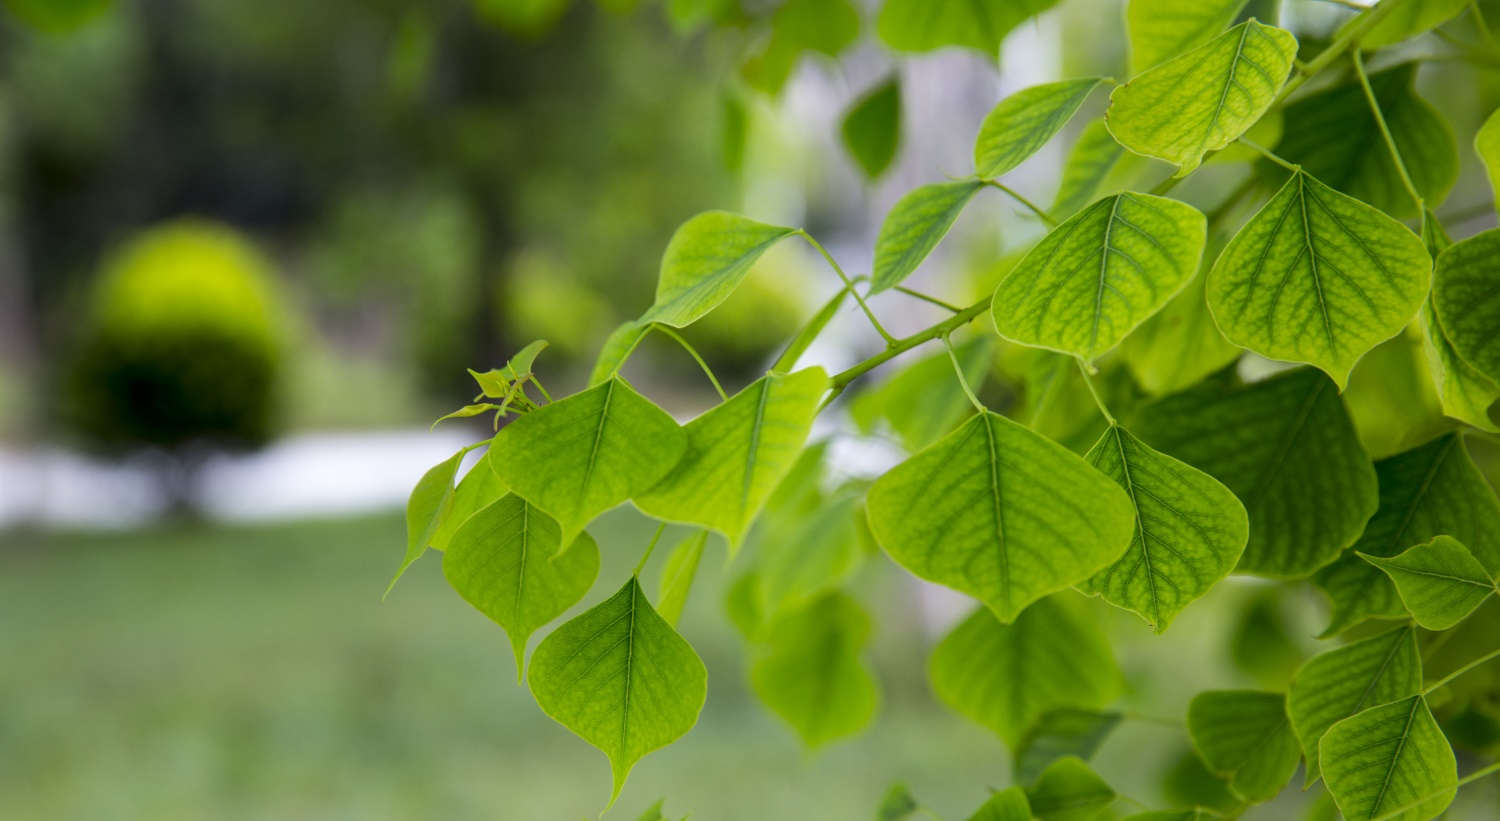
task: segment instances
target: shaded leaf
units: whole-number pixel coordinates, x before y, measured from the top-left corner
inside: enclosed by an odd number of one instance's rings
[[[863,432],[870,433],[876,430],[878,423],[884,422],[899,436],[902,446],[909,452],[919,451],[952,430],[971,407],[957,379],[948,353],[943,351],[922,359],[906,367],[875,387],[858,394],[850,404],[850,416]],[[973,337],[956,345],[956,357],[968,383],[977,391],[987,378],[995,346],[993,337],[987,334]]]
[[[1420,314],[1423,348],[1432,377],[1445,415],[1492,433],[1500,433],[1500,426],[1491,415],[1491,409],[1500,398],[1500,384],[1477,370],[1462,359],[1449,340],[1433,307],[1431,297],[1424,303]]]
[[[1065,708],[1048,712],[1026,731],[1015,751],[1014,773],[1017,780],[1026,783],[1034,781],[1048,765],[1065,756],[1074,756],[1085,761],[1089,760],[1123,717],[1120,713]]]
[[[706,670],[693,648],[655,613],[635,577],[630,578],[615,595],[568,622],[544,639],[533,654],[527,681],[538,704],[547,715],[607,754],[613,774],[612,804],[634,764],[650,752],[670,744],[693,727],[706,699]]]
[[[928,672],[935,694],[953,710],[993,731],[1011,747],[1017,748],[1024,732],[1046,713],[1057,708],[1098,709],[1112,701],[1121,689],[1121,676],[1104,635],[1086,615],[1059,597],[1049,597],[1028,608],[1011,625],[1001,624],[987,608],[978,609],[937,644],[929,660]]]
[[[1129,37],[1131,72],[1136,74],[1202,45],[1217,36],[1235,20],[1247,0],[1130,0],[1125,10]]]
[[[909,192],[898,201],[885,218],[876,241],[870,292],[875,293],[894,287],[916,270],[946,234],[967,203],[984,184],[976,179],[924,185]]]
[[[1434,276],[1432,301],[1442,329],[1460,359],[1491,380],[1500,381],[1500,231],[1491,229],[1454,244],[1439,255]]]
[[[1242,351],[1223,337],[1210,313],[1205,299],[1206,265],[1204,270],[1159,311],[1124,339],[1120,349],[1122,357],[1141,387],[1151,394],[1167,394],[1188,388],[1237,359]]]
[[[975,172],[981,178],[996,178],[1011,170],[1035,153],[1064,127],[1092,91],[1105,81],[1101,78],[1094,77],[1049,83],[1026,88],[1007,97],[994,107],[983,120],[974,147]]]
[[[870,633],[870,621],[857,602],[843,593],[832,593],[772,623],[769,634],[770,653],[753,664],[750,676],[756,695],[795,730],[804,745],[813,749],[862,731],[874,717],[879,698],[878,686],[861,653]]]
[[[1288,32],[1250,19],[1191,50],[1137,75],[1113,92],[1106,120],[1112,134],[1125,148],[1178,165],[1179,177],[1198,167],[1205,153],[1224,148],[1255,124],[1272,104],[1290,72],[1297,49],[1296,39]]]
[[[1474,149],[1485,167],[1490,181],[1492,193],[1500,198],[1500,109],[1496,109],[1485,121],[1477,131],[1474,140]]]
[[[410,566],[423,555],[442,525],[452,505],[455,490],[454,479],[463,457],[470,450],[466,447],[431,468],[421,477],[409,496],[405,514],[407,538],[406,551],[402,562],[385,591],[387,596]]]
[[[1104,121],[1100,119],[1092,122],[1082,130],[1072,147],[1063,166],[1061,179],[1050,212],[1057,218],[1064,219],[1072,215],[1092,201],[1110,173],[1117,165],[1124,151],[1109,132]]]
[[[876,821],[903,821],[911,816],[920,809],[920,805],[912,795],[907,785],[899,783],[891,786],[882,798],[876,813]]]
[[[900,143],[902,106],[899,77],[893,75],[857,101],[843,119],[840,131],[844,145],[867,178],[875,179],[882,175],[892,164]]]
[[[1394,557],[1386,558],[1357,554],[1386,573],[1394,583],[1403,603],[1418,624],[1429,630],[1443,631],[1455,626],[1498,590],[1496,585],[1482,564],[1458,541],[1448,536],[1439,536],[1428,542],[1413,547]]]
[[[1206,236],[1206,219],[1197,209],[1175,200],[1143,194],[1123,193],[1098,200],[1051,231],[1011,271],[996,289],[992,311],[999,334],[1020,343],[1093,358],[1113,347],[1181,290],[1198,268]]]
[[[699,566],[709,535],[707,531],[700,531],[683,540],[672,550],[662,571],[657,602],[658,613],[669,626],[675,627],[685,606]]]
[[[508,494],[474,514],[454,533],[443,561],[443,574],[457,593],[507,632],[515,655],[518,681],[521,677],[527,641],[531,634],[581,600],[591,587],[599,570],[599,550],[589,534],[580,533],[566,551],[559,553],[559,530],[556,521],[514,494]],[[477,469],[489,470],[482,463]]]
[[[627,321],[616,327],[606,339],[602,346],[591,371],[588,386],[595,387],[613,378],[625,360],[650,330],[650,323]]]
[[[429,541],[430,547],[444,551],[452,536],[469,517],[496,501],[507,493],[507,488],[485,461],[480,459],[457,484],[449,510]]]
[[[1113,604],[1139,614],[1156,632],[1164,632],[1174,617],[1190,602],[1200,597],[1233,569],[1247,543],[1249,522],[1243,505],[1224,485],[1206,473],[1151,448],[1121,427],[1113,425],[1084,458],[1127,491],[1135,511],[1136,526],[1129,549],[1115,562],[1079,585],[1081,591],[1101,596]]]
[[[698,215],[683,223],[673,235],[662,258],[654,305],[641,317],[641,322],[659,322],[676,327],[685,327],[708,313],[728,298],[744,279],[755,261],[776,243],[796,233],[795,229],[764,224],[739,215],[721,211],[710,211]]]
[[[1321,768],[1328,787],[1345,818],[1373,818],[1418,801],[1419,805],[1392,817],[1398,821],[1424,821],[1440,814],[1456,795],[1456,761],[1450,745],[1432,715],[1425,697],[1418,695],[1362,711],[1331,726],[1320,744]]]
[[[994,792],[966,821],[1029,821],[1033,818],[1026,792],[1019,786],[1013,786],[1002,790]]]
[[[1082,760],[1069,756],[1060,759],[1051,764],[1025,792],[1033,818],[1043,821],[1085,821],[1094,817],[1115,799],[1116,792]]]
[[[769,619],[788,609],[798,607],[819,594],[841,585],[858,567],[863,557],[857,526],[859,493],[845,490],[823,500],[813,509],[800,515],[788,516],[766,529],[766,538],[760,542],[760,553],[757,564],[757,593],[760,609]]]
[[[1420,0],[1396,5],[1390,13],[1362,36],[1358,42],[1362,47],[1370,49],[1397,43],[1434,28],[1459,14],[1469,4],[1469,0]],[[1333,35],[1340,36],[1355,23],[1353,18]]]
[[[920,577],[962,591],[983,601],[1002,621],[1011,622],[1030,602],[1084,580],[1121,556],[1133,533],[1133,511],[1125,491],[1071,452],[1004,417],[988,412],[975,416],[956,431],[897,466],[875,482],[868,493],[868,518],[875,539],[897,563]]]
[[[887,0],[881,7],[877,22],[878,35],[887,45],[896,51],[925,52],[948,46],[958,46],[978,50],[992,57],[997,56],[1001,43],[1009,32],[1029,18],[1054,6],[1058,0]]]
[[[1301,752],[1286,714],[1283,694],[1244,690],[1227,691],[1209,691],[1198,694],[1189,705],[1188,728],[1195,747],[1212,772],[1228,778],[1231,790],[1247,801],[1260,802],[1274,797],[1290,779],[1300,759]]]

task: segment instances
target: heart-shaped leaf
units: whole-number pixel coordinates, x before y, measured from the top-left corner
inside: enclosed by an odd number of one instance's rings
[[[870,621],[856,601],[844,594],[835,591],[775,621],[768,630],[769,654],[754,663],[749,676],[757,696],[795,730],[804,745],[812,750],[861,731],[873,720],[879,699],[879,688],[861,653],[870,633]]]
[[[1228,691],[1209,691],[1198,694],[1189,705],[1188,728],[1195,747],[1212,772],[1228,779],[1231,790],[1244,799],[1257,803],[1274,797],[1290,779],[1300,759],[1301,752],[1286,714],[1283,694],[1243,690]]]
[[[1439,255],[1434,276],[1432,301],[1442,329],[1460,359],[1491,380],[1500,382],[1500,298],[1500,241],[1500,229],[1491,229],[1454,244]]]
[[[1500,592],[1486,569],[1463,544],[1448,536],[1439,536],[1428,542],[1415,546],[1396,556],[1387,558],[1359,554],[1361,558],[1383,571],[1394,583],[1405,607],[1419,625],[1432,631],[1444,631],[1464,620],[1488,598]]]
[[[1447,739],[1433,717],[1425,696],[1417,695],[1360,712],[1333,725],[1322,738],[1319,755],[1325,782],[1344,818],[1384,818],[1390,821],[1424,821],[1439,816],[1452,801],[1457,789],[1456,760]],[[1409,808],[1394,815],[1385,815],[1404,807]]]
[[[710,211],[695,216],[680,226],[672,237],[662,258],[654,304],[641,318],[641,323],[658,322],[676,327],[685,327],[708,313],[728,298],[744,279],[755,261],[776,243],[796,233],[796,229],[760,223],[739,215],[721,211]]]
[[[876,242],[870,291],[876,293],[896,286],[916,270],[946,234],[969,201],[985,184],[977,179],[925,185],[908,192],[892,208],[882,225]]]
[[[1063,128],[1094,89],[1105,81],[1101,78],[1084,78],[1033,86],[1019,91],[1004,99],[991,110],[982,123],[974,147],[975,174],[983,178],[996,178],[1013,169],[1035,153]]]

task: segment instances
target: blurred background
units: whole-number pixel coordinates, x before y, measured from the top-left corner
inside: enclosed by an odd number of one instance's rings
[[[810,230],[852,274],[868,269],[881,216],[910,187],[968,173],[971,141],[985,112],[1012,90],[1069,75],[1124,75],[1123,6],[1111,0],[1067,0],[1011,32],[997,60],[959,48],[897,57],[874,40],[872,3],[859,3],[849,32],[797,40],[773,24],[777,2],[585,0],[3,0],[0,24],[0,818],[575,818],[594,815],[608,796],[605,758],[547,719],[518,686],[504,634],[447,588],[436,556],[417,564],[386,602],[379,598],[404,549],[401,504],[422,470],[488,432],[486,419],[428,424],[475,392],[464,368],[494,368],[532,338],[551,343],[538,365],[554,394],[581,388],[602,339],[650,304],[659,256],[676,224],[715,207]],[[874,559],[852,582],[874,617],[883,709],[870,733],[812,756],[747,691],[744,651],[724,615],[722,551],[711,551],[683,625],[711,671],[709,704],[696,731],[637,767],[613,817],[630,818],[657,799],[698,819],[866,819],[894,780],[947,817],[960,817],[1011,776],[1000,740],[939,707],[925,686],[925,654],[965,606]],[[1154,806],[1226,800],[1188,750],[1179,724],[1187,696],[1204,687],[1283,686],[1327,617],[1315,593],[1232,580],[1157,641],[1133,617],[1091,601],[1117,642],[1137,720],[1103,747],[1097,767],[1131,797]],[[808,246],[784,244],[768,255],[728,304],[686,332],[733,390],[749,382],[839,281]],[[962,304],[979,295],[1042,227],[1008,201],[981,197],[913,283]],[[1438,419],[1410,417],[1410,340],[1398,341],[1354,382],[1360,431],[1376,456],[1413,444],[1393,439]],[[871,177],[839,143],[840,122],[852,104],[895,76],[899,80],[901,137],[892,164]],[[684,421],[715,400],[691,359],[653,338],[627,369],[645,392]],[[1466,134],[1500,101],[1500,83],[1447,83],[1435,62],[1418,79],[1429,101]],[[592,606],[633,566],[652,526],[625,508],[591,527],[606,555]],[[1456,237],[1494,225],[1489,189],[1465,145],[1464,170],[1442,213]],[[997,406],[1035,414],[1042,401],[1025,352],[1001,351],[987,392]],[[838,369],[877,349],[861,317],[846,309],[806,360]],[[869,476],[901,457],[889,432],[834,438],[838,471]],[[1006,180],[1044,203],[1054,191],[1068,139],[1052,144]],[[943,314],[894,294],[875,303],[893,332],[917,330]],[[1347,11],[1313,0],[1287,0],[1282,11],[1304,30],[1329,32]],[[1457,812],[1495,805],[1494,784],[1474,787]],[[1203,194],[1233,178],[1210,169],[1183,189]],[[1093,439],[1082,427],[1047,431],[1077,447]],[[1294,795],[1254,817],[1302,812]],[[1495,452],[1481,441],[1474,450],[1494,479]],[[851,429],[836,417],[818,435]]]

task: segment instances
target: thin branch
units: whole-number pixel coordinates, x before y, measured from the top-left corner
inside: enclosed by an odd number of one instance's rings
[[[892,289],[903,294],[929,303],[955,313],[961,312],[964,309],[936,297],[911,289],[898,285]]]

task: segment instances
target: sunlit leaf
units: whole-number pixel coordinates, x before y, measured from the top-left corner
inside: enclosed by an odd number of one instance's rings
[[[1500,198],[1500,109],[1496,109],[1485,121],[1476,133],[1474,140],[1474,149],[1488,173],[1492,194]]]
[[[562,530],[560,542],[567,545],[595,516],[652,487],[673,469],[687,449],[688,435],[671,417],[617,378],[527,413],[502,429],[493,439],[485,460],[511,490],[555,518]]]
[[[1051,231],[1011,271],[996,289],[992,311],[999,334],[1020,343],[1093,358],[1113,347],[1184,287],[1198,268],[1205,240],[1206,222],[1202,213],[1179,201],[1144,194],[1124,193],[1098,200]]]
[[[1020,782],[1031,783],[1053,762],[1066,756],[1074,756],[1085,761],[1089,760],[1123,717],[1121,713],[1063,708],[1048,712],[1026,731],[1015,751],[1014,774]]]
[[[1246,0],[1130,0],[1126,8],[1132,74],[1137,74],[1210,41],[1232,23],[1246,4]]]
[[[1135,431],[1146,443],[1212,475],[1227,486],[1244,504],[1250,520],[1250,536],[1236,571],[1278,578],[1301,578],[1328,564],[1357,539],[1378,504],[1375,472],[1362,447],[1333,382],[1313,369],[1301,368],[1241,387],[1210,383],[1159,401],[1141,411]]]
[[[1021,741],[1024,732],[1046,713],[1057,708],[1100,709],[1112,701],[1121,689],[1121,676],[1107,641],[1094,622],[1070,603],[1053,596],[1034,604],[1009,625],[1000,623],[988,609],[979,608],[937,644],[928,663],[928,672],[935,694],[952,709],[992,731],[1013,748]]]
[[[1491,415],[1491,409],[1500,398],[1500,384],[1471,366],[1460,357],[1447,336],[1429,298],[1423,305],[1420,315],[1423,347],[1444,414],[1491,433],[1500,433],[1500,426]]]
[[[1088,821],[1115,800],[1116,794],[1112,787],[1095,773],[1086,763],[1075,757],[1070,756],[1059,759],[1046,768],[1031,786],[1025,791],[1033,818],[1043,821]]]
[[[1136,511],[1136,527],[1130,546],[1121,558],[1078,586],[1081,591],[1099,595],[1117,606],[1136,612],[1157,632],[1163,632],[1184,606],[1203,595],[1234,568],[1247,543],[1249,523],[1243,504],[1221,483],[1208,474],[1151,448],[1121,427],[1113,425],[1084,458],[1126,490]]]
[[[708,313],[728,298],[745,278],[754,262],[772,246],[795,233],[795,229],[764,224],[739,215],[721,211],[711,211],[697,215],[681,225],[673,235],[662,258],[654,305],[641,317],[641,322],[659,322],[676,327],[685,327]]]
[[[1178,175],[1189,173],[1199,165],[1204,154],[1228,146],[1261,118],[1275,99],[1290,72],[1298,43],[1289,32],[1249,20],[1188,51],[1136,76],[1113,92],[1106,120],[1112,134],[1125,148],[1178,165]]]
[[[692,647],[665,623],[648,602],[636,578],[632,576],[616,594],[553,631],[534,651],[527,679],[537,703],[546,714],[606,754],[613,772],[612,804],[634,764],[650,752],[670,744],[693,727],[706,700],[706,669]]]
[[[1207,302],[1220,329],[1231,342],[1276,360],[1310,363],[1330,374],[1342,390],[1357,360],[1379,343],[1396,335],[1416,315],[1429,288],[1431,261],[1419,237],[1387,215],[1298,172],[1235,235],[1209,273],[1206,285]]]
[[[1456,791],[1457,774],[1454,754],[1423,696],[1417,695],[1362,711],[1333,725],[1320,742],[1320,759],[1324,780],[1345,818],[1374,818],[1415,803],[1414,807],[1391,817],[1395,821],[1424,821],[1438,816],[1451,803]]]
[[[1403,626],[1319,654],[1308,660],[1294,675],[1287,697],[1287,713],[1305,756],[1308,786],[1320,777],[1318,750],[1320,740],[1332,724],[1368,708],[1419,693],[1422,685],[1422,667],[1413,627]]]
[[[1124,339],[1120,348],[1122,357],[1141,387],[1151,394],[1161,395],[1186,389],[1238,358],[1242,351],[1226,340],[1211,316],[1205,299],[1206,265],[1204,270],[1159,311]]]
[[[1437,631],[1447,630],[1462,621],[1490,596],[1500,592],[1486,569],[1463,544],[1448,536],[1439,536],[1430,541],[1413,547],[1396,556],[1385,558],[1359,554],[1364,559],[1383,571],[1394,583],[1403,603],[1418,624],[1427,629]]]
[[[1403,618],[1405,611],[1394,587],[1384,575],[1353,552],[1388,558],[1440,535],[1450,535],[1465,545],[1492,571],[1500,570],[1500,501],[1473,461],[1458,434],[1447,434],[1420,446],[1375,463],[1380,497],[1378,509],[1350,551],[1314,577],[1314,583],[1330,596],[1334,614],[1324,636],[1337,634],[1368,618]]]
[[[870,291],[876,293],[896,286],[917,269],[946,234],[969,201],[985,183],[975,180],[964,180],[956,182],[929,184],[914,189],[901,198],[890,211],[882,225],[876,242]]]
[[[452,505],[455,490],[454,479],[463,457],[467,452],[467,448],[459,451],[430,469],[421,477],[409,496],[405,514],[407,538],[406,550],[402,563],[385,591],[387,596],[410,566],[423,555],[442,525]]]
[[[977,811],[968,817],[967,821],[1030,821],[1033,817],[1026,793],[1021,787],[1017,785],[993,793]]]
[[[895,561],[919,577],[960,590],[981,600],[1003,621],[1010,622],[1034,600],[1084,580],[1115,560],[1126,550],[1133,533],[1133,510],[1123,489],[1074,454],[1002,416],[988,412],[975,416],[953,433],[894,468],[875,482],[868,494],[868,517],[875,539]]]
[[[1074,214],[1090,202],[1118,163],[1124,151],[1109,132],[1104,121],[1100,119],[1092,122],[1082,130],[1073,145],[1063,166],[1061,179],[1050,211],[1057,218],[1064,219]]]
[[[902,104],[899,78],[893,75],[857,101],[843,119],[840,131],[844,145],[860,169],[869,179],[878,178],[889,168],[896,155],[901,139]]]
[[[994,107],[982,122],[974,148],[975,174],[984,178],[998,177],[1013,169],[1035,153],[1063,128],[1095,88],[1105,81],[1101,78],[1084,78],[1033,86],[1012,94]]]
[[[685,539],[672,550],[662,571],[657,606],[658,613],[667,624],[675,628],[687,601],[709,535],[707,531],[699,531]]]
[[[910,452],[918,451],[950,432],[971,408],[955,375],[951,359],[946,351],[940,351],[904,368],[874,388],[863,391],[850,403],[850,413],[854,422],[866,433],[875,432],[880,424],[888,425],[898,436],[903,447]],[[973,337],[955,345],[956,356],[968,382],[977,391],[986,380],[995,345],[993,336],[986,334]]]
[[[555,520],[512,493],[473,514],[453,535],[443,560],[443,572],[450,584],[463,598],[507,631],[516,659],[518,681],[522,671],[527,641],[531,634],[581,600],[591,587],[599,570],[599,550],[588,533],[579,534],[566,551],[559,553],[559,530]],[[476,469],[489,470],[481,463]]]
[[[1439,255],[1434,276],[1432,303],[1447,338],[1460,358],[1490,380],[1500,381],[1500,301],[1494,298],[1500,291],[1500,229],[1490,229],[1450,246]]]
[[[588,386],[592,388],[604,383],[613,377],[627,357],[650,330],[651,324],[633,321],[627,321],[616,327],[606,339],[602,346],[591,371]]]
[[[870,621],[856,601],[841,593],[832,593],[772,623],[768,638],[770,653],[752,666],[750,678],[757,696],[796,731],[805,746],[813,749],[859,732],[873,719],[879,699],[878,685],[861,653],[870,633]]]
[[[1188,728],[1195,747],[1211,771],[1228,779],[1230,788],[1247,801],[1260,802],[1275,796],[1290,779],[1300,759],[1301,752],[1287,717],[1283,694],[1244,690],[1209,691],[1198,694],[1189,705]]]
[[[739,546],[758,511],[797,459],[809,431],[819,403],[828,386],[827,374],[816,366],[789,375],[769,374],[685,425],[689,447],[674,469],[648,490],[634,496],[635,505],[658,519],[696,524],[724,534],[732,552]]]
[[[876,21],[879,37],[890,47],[898,51],[923,52],[949,46],[959,46],[978,50],[992,57],[997,56],[1001,43],[1009,32],[1029,18],[1054,6],[1058,0],[885,0]]]

